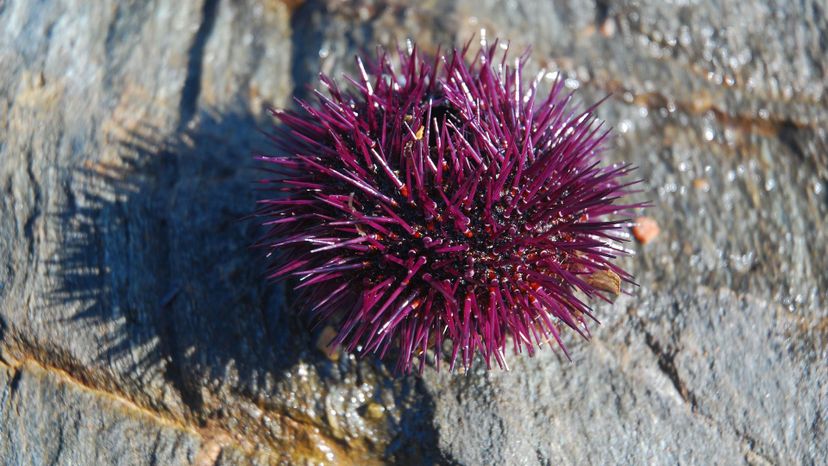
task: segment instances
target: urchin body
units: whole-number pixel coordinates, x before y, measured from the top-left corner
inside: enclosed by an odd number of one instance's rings
[[[632,184],[620,181],[632,168],[600,164],[600,153],[607,134],[593,116],[593,108],[576,112],[558,80],[545,98],[537,95],[538,78],[528,86],[522,82],[523,58],[511,66],[496,57],[497,46],[481,49],[467,65],[465,49],[427,64],[415,50],[400,53],[399,73],[384,54],[368,72],[359,59],[360,79],[350,79],[352,91],[343,93],[330,78],[320,78],[326,92],[316,92],[317,105],[300,102],[300,112],[275,111],[282,125],[273,136],[278,154],[260,157],[273,177],[262,181],[271,197],[261,200],[258,212],[268,230],[262,242],[272,259],[269,279],[294,277],[308,311],[319,321],[334,322],[338,332],[333,343],[360,354],[396,350],[398,371],[409,372],[418,357],[421,370],[428,349],[436,351],[438,366],[444,344],[449,344],[452,368],[458,358],[466,368],[479,352],[489,366],[492,360],[504,367],[506,346],[532,354],[537,346],[560,339],[561,324],[587,337],[591,308],[576,296],[578,289],[589,298],[602,295],[586,278],[598,271],[612,271],[628,282],[631,277],[611,262],[622,250],[618,245],[626,220],[613,217],[638,205],[618,203]]]

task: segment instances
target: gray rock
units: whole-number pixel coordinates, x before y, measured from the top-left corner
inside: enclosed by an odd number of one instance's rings
[[[300,464],[304,463],[617,464],[822,464],[828,461],[828,349],[828,240],[828,118],[826,68],[828,20],[821,2],[582,2],[433,0],[414,6],[394,1],[324,2],[232,1],[158,2],[0,2],[0,376],[0,464]],[[336,74],[353,69],[353,54],[413,39],[426,51],[462,43],[483,28],[487,39],[506,37],[516,51],[532,44],[533,67],[562,75],[587,103],[612,93],[599,112],[616,130],[611,159],[638,164],[661,235],[624,263],[642,285],[610,305],[596,305],[601,323],[589,344],[569,337],[572,363],[555,351],[511,357],[509,373],[474,368],[464,375],[427,371],[421,376],[395,377],[381,361],[329,358],[317,349],[318,332],[294,314],[290,293],[263,282],[260,255],[248,248],[258,230],[243,218],[254,206],[252,151],[269,148],[257,129],[270,126],[264,105],[290,106],[292,95],[305,96],[318,71]]]
[[[202,441],[200,434],[188,428],[141,410],[108,394],[84,387],[53,369],[46,369],[34,363],[26,363],[14,369],[0,368],[0,404],[4,408],[0,413],[0,456],[5,464],[55,464],[66,465],[91,464],[193,464]]]
[[[632,298],[620,304],[627,309],[607,318],[589,346],[576,346],[571,363],[546,351],[533,359],[514,358],[511,372],[499,373],[476,370],[468,378],[429,374],[429,389],[436,401],[435,422],[440,428],[440,445],[450,457],[463,464],[573,464],[590,463],[613,464],[740,464],[819,464],[827,455],[821,418],[826,414],[825,396],[824,335],[820,343],[824,349],[814,352],[812,335],[803,334],[802,322],[778,305],[738,295],[730,290],[713,291],[703,287],[674,291],[670,296],[654,296],[634,303]]]

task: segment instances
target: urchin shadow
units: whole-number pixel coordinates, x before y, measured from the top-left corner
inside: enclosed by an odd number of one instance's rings
[[[227,385],[235,392],[259,398],[265,388],[279,382],[300,360],[315,365],[323,378],[338,379],[349,364],[347,357],[334,364],[315,348],[314,334],[305,319],[294,312],[286,287],[265,281],[266,265],[260,250],[250,248],[261,232],[255,222],[245,218],[255,209],[254,181],[260,176],[251,154],[271,146],[258,128],[271,129],[273,121],[258,122],[242,103],[230,107],[197,113],[181,134],[171,134],[150,124],[124,125],[116,131],[119,153],[115,163],[90,162],[74,170],[64,210],[53,214],[62,227],[51,269],[58,280],[47,300],[71,313],[64,321],[86,332],[91,328],[100,342],[98,361],[121,377],[144,382],[162,378],[165,385],[172,387],[195,415],[207,416],[201,394],[206,382],[215,394]],[[436,447],[437,433],[433,423],[434,405],[418,376],[409,376],[398,382],[386,377],[382,383],[396,386],[394,395],[405,400],[401,420],[390,427],[393,437],[384,454],[403,464],[445,463]],[[296,60],[319,62],[317,49],[295,49]],[[367,364],[380,373],[394,373],[386,361]]]
[[[232,391],[255,398],[262,396],[262,388],[281,381],[300,360],[315,366],[322,377],[334,382],[353,367],[350,357],[333,362],[315,348],[315,335],[308,320],[294,312],[291,294],[283,291],[291,285],[274,285],[265,279],[266,264],[261,251],[250,247],[261,233],[255,221],[246,218],[255,207],[254,181],[261,175],[250,154],[269,146],[259,128],[268,129],[269,122],[259,123],[247,111],[201,113],[181,136],[164,137],[157,128],[145,125],[122,130],[117,163],[87,163],[75,171],[64,211],[53,214],[63,227],[58,252],[51,265],[58,286],[48,295],[48,302],[70,314],[63,323],[96,335],[99,342],[98,363],[124,378],[143,383],[162,383],[175,389],[194,414],[208,417],[202,397],[203,384],[230,386]],[[392,437],[384,456],[402,464],[440,464],[433,425],[433,404],[416,375],[396,380],[385,376],[380,383],[396,392],[397,403],[404,406],[401,419],[388,427]],[[394,373],[390,362],[373,360],[362,366],[384,374]]]
[[[59,283],[48,298],[51,303],[74,311],[66,321],[83,328],[94,328],[100,339],[99,360],[126,377],[149,378],[159,372],[180,394],[182,400],[197,414],[202,405],[200,384],[214,379],[234,386],[237,391],[253,393],[269,377],[278,379],[310,344],[303,323],[286,310],[283,288],[265,282],[262,255],[249,247],[257,235],[254,223],[244,219],[254,208],[252,149],[268,147],[253,116],[237,105],[232,111],[202,112],[182,134],[164,138],[158,129],[146,125],[122,129],[118,142],[120,154],[115,164],[87,163],[74,173],[65,211],[55,214],[64,229],[53,265]]]

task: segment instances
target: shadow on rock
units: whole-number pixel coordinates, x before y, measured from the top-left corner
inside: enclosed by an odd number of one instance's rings
[[[291,311],[290,293],[264,279],[265,264],[261,252],[250,247],[260,233],[255,221],[244,218],[255,208],[254,181],[259,175],[250,153],[269,147],[253,116],[244,111],[200,113],[180,136],[166,137],[156,128],[147,126],[129,127],[118,138],[120,152],[113,163],[89,162],[77,170],[72,179],[66,208],[53,219],[63,227],[58,252],[51,267],[59,280],[48,300],[66,314],[63,324],[94,335],[100,342],[97,363],[119,378],[118,385],[172,388],[189,416],[202,425],[233,425],[248,401],[294,419],[304,416],[293,412],[286,399],[291,396],[304,397],[322,417],[307,421],[347,451],[354,449],[348,433],[340,434],[329,424],[332,417],[359,415],[365,402],[349,401],[336,409],[330,400],[355,389],[376,402],[391,403],[400,415],[386,417],[377,424],[384,433],[370,440],[367,455],[426,464],[439,462],[435,431],[431,423],[433,405],[417,377],[395,378],[386,363],[345,357],[333,362],[315,347],[319,330],[309,331],[309,323]],[[311,367],[318,376],[310,386],[297,386],[296,374],[306,370]]]
[[[264,374],[278,374],[294,364],[301,348],[306,347],[300,321],[285,314],[282,289],[265,283],[262,275],[265,266],[250,246],[256,235],[254,223],[242,220],[253,208],[255,171],[251,161],[251,150],[267,146],[252,116],[241,110],[221,113],[201,113],[182,135],[165,139],[155,127],[129,128],[119,142],[120,152],[117,163],[87,163],[76,172],[67,208],[57,216],[65,231],[55,263],[60,283],[50,298],[55,305],[71,305],[76,311],[70,320],[97,327],[104,337],[99,356],[102,361],[135,374],[163,370],[165,378],[179,391],[183,402],[195,411],[201,410],[200,385],[211,379],[258,386]]]

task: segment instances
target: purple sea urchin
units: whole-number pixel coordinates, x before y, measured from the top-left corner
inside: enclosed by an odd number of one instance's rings
[[[538,96],[540,77],[527,86],[521,81],[525,55],[509,67],[505,53],[498,59],[496,45],[482,48],[467,65],[467,48],[427,63],[414,49],[399,54],[401,72],[396,72],[388,56],[381,53],[375,65],[367,68],[358,57],[359,79],[348,78],[353,91],[345,92],[326,76],[320,78],[326,92],[315,91],[317,106],[300,100],[301,111],[273,111],[282,123],[273,136],[278,155],[259,157],[272,177],[261,182],[272,197],[260,200],[258,213],[267,229],[262,242],[271,260],[269,279],[295,277],[309,311],[317,321],[332,321],[338,328],[334,343],[359,354],[397,350],[397,370],[409,373],[416,357],[421,371],[427,349],[435,349],[438,369],[444,342],[450,343],[450,362],[468,367],[478,351],[490,367],[492,359],[503,368],[508,335],[515,352],[534,353],[535,347],[554,340],[566,352],[560,337],[561,323],[588,338],[587,317],[593,318],[590,307],[575,295],[579,289],[585,296],[607,298],[589,277],[598,272],[615,274],[628,283],[632,277],[610,261],[624,251],[619,245],[627,219],[607,219],[639,205],[617,204],[635,182],[622,182],[631,166],[601,166],[599,156],[608,133],[594,117],[594,107],[575,112],[560,80],[554,82],[547,97]]]

